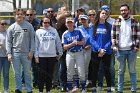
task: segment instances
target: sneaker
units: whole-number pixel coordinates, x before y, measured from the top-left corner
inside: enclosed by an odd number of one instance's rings
[[[8,93],[8,90],[4,90],[4,93]],[[1,93],[1,92],[0,91],[0,93]]]
[[[25,84],[22,84],[22,89],[26,89]]]
[[[61,90],[61,92],[67,92],[67,88],[66,87],[62,87]]]
[[[102,91],[102,87],[97,87],[97,91]]]
[[[82,90],[82,93],[86,93],[86,91],[84,90]]]
[[[49,90],[47,93],[51,93]]]
[[[115,87],[111,87],[111,91],[114,92],[115,92]]]
[[[90,88],[92,88],[92,83],[88,80],[87,79],[85,87]]]
[[[96,93],[96,89],[94,89],[93,88],[92,93]]]
[[[72,90],[72,93],[74,92],[78,92],[79,90],[80,89],[75,86]]]
[[[132,91],[132,93],[136,93],[136,91]]]
[[[110,88],[108,91],[107,89],[107,93],[112,93]]]

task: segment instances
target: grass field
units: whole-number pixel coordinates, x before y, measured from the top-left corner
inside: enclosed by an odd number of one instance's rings
[[[131,93],[130,88],[130,80],[129,76],[128,69],[126,69],[125,78],[125,80],[124,93]],[[140,93],[140,58],[137,58],[137,63],[136,67],[137,73],[137,93]],[[12,69],[10,69],[10,84],[9,89],[10,87],[9,92],[10,93],[14,93],[15,87],[14,78]],[[54,89],[50,92],[55,93],[62,93],[59,91],[61,90],[57,88],[55,89]],[[1,79],[0,82],[1,80],[0,85],[0,90],[1,92],[0,93],[3,93],[3,84]],[[117,87],[117,61],[115,66],[116,70],[116,89]],[[33,89],[33,93],[39,93],[38,90],[39,89]],[[104,87],[103,91],[99,92],[100,93],[106,93],[105,89],[106,91],[106,87]],[[91,88],[87,89],[89,91],[86,93],[91,93]],[[23,89],[22,93],[26,93],[25,89],[24,91]],[[138,56],[140,56],[140,52],[139,51]],[[106,86],[106,83],[104,83],[104,86]]]

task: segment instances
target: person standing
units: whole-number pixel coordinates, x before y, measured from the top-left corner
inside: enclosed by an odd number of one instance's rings
[[[111,77],[111,91],[115,91],[115,66],[114,68],[115,64],[115,51],[113,51],[111,55],[111,63],[110,67]],[[101,91],[103,86],[104,78],[104,71],[103,67],[104,63],[102,62],[101,62],[99,67],[98,78],[98,84],[97,91]],[[112,25],[115,21],[115,19],[111,18],[110,15],[110,10],[108,6],[107,5],[103,5],[101,8],[101,10],[106,10],[107,12],[108,17],[107,18],[107,22],[111,24]]]
[[[46,8],[48,9],[44,9],[43,12],[43,16],[45,17],[49,17],[50,18],[52,23],[52,27],[57,28],[57,21],[55,12],[53,8]]]
[[[66,62],[66,50],[62,49],[64,50],[63,53],[63,54],[59,60],[59,65],[60,63],[59,67],[60,65],[59,70],[59,78],[60,82],[61,92],[66,92],[67,90],[67,75],[66,71],[67,73]],[[57,24],[57,30],[60,37],[62,40],[62,35],[67,29],[66,25],[65,24],[66,16],[67,18],[70,14],[67,7],[66,6],[62,6],[60,9],[59,13],[58,11],[57,21],[58,19]],[[63,44],[62,45],[63,47]]]
[[[107,12],[106,10],[102,10],[97,12],[97,16],[96,16],[94,25],[93,30],[93,31],[94,32],[90,33],[91,37],[92,53],[93,52],[91,57],[92,67],[92,82],[93,88],[92,93],[96,93],[96,85],[98,74],[99,66],[100,62],[103,62],[104,64],[103,69],[104,67],[106,81],[107,83],[107,93],[111,93],[111,75],[110,71],[111,55],[112,51],[111,46],[112,45],[111,42],[111,24],[109,24],[106,20],[108,16]]]
[[[85,43],[86,42],[84,46],[82,47],[84,47],[83,52],[84,52],[85,64],[85,70],[86,80],[86,84],[88,84],[89,83],[88,78],[89,80],[88,74],[92,74],[90,73],[89,72],[89,64],[91,60],[91,47],[90,38],[90,34],[89,34],[92,30],[93,32],[93,26],[90,26],[88,22],[89,20],[89,16],[85,15],[81,15],[79,16],[79,20],[80,20],[82,25],[77,27],[79,28],[79,29],[83,35],[85,39]]]
[[[124,81],[124,75],[126,67],[126,61],[128,62],[128,66],[130,78],[131,84],[131,89],[132,93],[136,93],[137,87],[136,69],[136,56],[139,49],[139,45],[140,33],[139,23],[130,15],[130,9],[128,5],[126,4],[122,4],[120,7],[120,12],[121,14],[118,19],[116,19],[115,23],[113,25],[112,36],[112,40],[113,48],[116,52],[117,50],[116,57],[118,61],[118,93],[123,93]]]
[[[1,73],[3,69],[3,79],[4,79],[3,83],[4,89],[4,93],[8,93],[9,85],[9,76],[10,62],[8,62],[8,60],[6,52],[6,35],[7,31],[6,30],[6,26],[7,24],[5,20],[0,20],[0,82],[1,80]]]
[[[36,15],[35,10],[31,9],[28,9],[26,12],[26,20],[30,23],[31,23],[34,29],[34,31],[35,31],[40,28],[40,19],[36,18],[35,15]],[[39,74],[38,69],[38,65],[35,61],[35,59],[33,55],[32,64],[31,62],[32,69],[32,73],[33,81],[32,79],[33,83],[33,87],[36,88],[38,87],[38,75],[39,77],[38,72]],[[23,83],[24,83],[24,82],[23,81]]]
[[[93,26],[96,15],[96,11],[93,9],[92,9],[88,11],[89,23],[89,27]]]
[[[42,19],[41,23],[42,27],[36,31],[35,40],[35,44],[36,48],[35,53],[35,59],[37,64],[38,62],[39,66],[39,93],[43,93],[44,83],[46,86],[46,91],[47,93],[51,93],[52,81],[54,73],[55,68],[55,64],[56,65],[58,60],[59,60],[63,53],[61,41],[57,31],[54,27],[50,26],[51,23],[50,18],[46,17]]]
[[[8,60],[12,62],[14,74],[16,87],[15,92],[16,93],[22,93],[22,89],[21,72],[21,65],[22,65],[24,73],[25,83],[26,88],[27,92],[28,93],[32,93],[31,79],[30,72],[31,66],[31,62],[33,55],[33,53],[35,49],[34,44],[35,46],[34,41],[35,41],[34,36],[35,36],[33,27],[29,22],[25,21],[25,13],[23,9],[16,9],[14,12],[14,14],[16,22],[11,25],[7,30],[7,34],[6,47],[8,56]]]
[[[83,46],[85,44],[85,40],[82,34],[79,30],[74,29],[74,19],[71,17],[67,17],[66,20],[66,25],[68,29],[69,30],[67,30],[63,33],[62,38],[63,47],[66,51],[67,49],[66,58],[67,74],[67,79],[68,93],[73,93],[72,90],[73,76],[75,73],[74,74],[74,69],[75,65],[77,66],[78,74],[81,82],[82,92],[83,93],[87,92],[85,90],[85,70],[84,61]]]

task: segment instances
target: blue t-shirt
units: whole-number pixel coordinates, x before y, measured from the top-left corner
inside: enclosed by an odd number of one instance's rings
[[[105,24],[98,24],[97,28],[96,35],[93,35],[93,31],[91,34],[90,32],[91,38],[91,40],[90,41],[92,45],[92,49],[94,52],[98,52],[99,49],[105,49],[107,54],[111,54],[112,53],[111,44],[112,46],[111,39],[111,24],[109,24],[109,28],[107,32],[106,29],[106,28]]]
[[[69,44],[73,42],[74,40],[81,41],[82,41],[83,37],[84,38],[80,31],[78,30],[74,30],[71,32],[67,30],[67,31],[64,32],[62,36],[62,43],[65,44]],[[69,52],[70,50],[71,52],[81,50],[83,49],[83,46],[81,45],[76,45],[68,49]]]

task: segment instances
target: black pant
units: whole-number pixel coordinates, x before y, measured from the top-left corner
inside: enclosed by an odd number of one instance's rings
[[[98,76],[99,66],[100,62],[103,62],[104,64],[104,68],[106,81],[107,83],[107,87],[111,87],[111,77],[110,68],[111,58],[111,54],[106,54],[102,57],[98,57],[98,53],[97,52],[93,52],[91,58],[91,60],[92,64],[91,62],[92,66],[92,83],[93,87],[96,87],[96,84]]]
[[[31,63],[32,68],[32,72],[33,82],[33,87],[37,87],[39,82],[38,83],[39,70],[38,63],[35,62],[35,58],[33,56],[32,61],[32,65]]]
[[[56,63],[57,62],[56,57],[39,57],[39,92],[43,92],[44,84],[46,85],[46,91],[50,91],[52,86],[52,81],[55,67]]]

